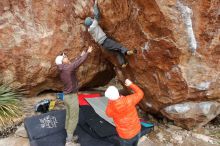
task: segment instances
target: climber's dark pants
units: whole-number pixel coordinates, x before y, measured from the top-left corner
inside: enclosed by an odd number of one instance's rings
[[[120,64],[121,65],[126,63],[126,59],[125,58],[126,52],[129,50],[123,46],[119,43],[109,38],[106,38],[102,45],[104,48],[110,51],[118,52],[117,53],[117,58]]]

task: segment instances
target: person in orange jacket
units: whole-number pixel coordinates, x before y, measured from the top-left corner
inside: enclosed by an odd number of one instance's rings
[[[105,96],[109,99],[106,111],[107,116],[112,117],[115,124],[116,128],[116,129],[120,138],[120,145],[123,146],[137,146],[138,141],[140,137],[141,126],[137,111],[135,105],[138,104],[143,97],[144,95],[143,91],[136,85],[132,83],[129,79],[125,79],[125,85],[131,88],[134,92],[135,93],[127,96],[120,96],[119,93],[118,89],[114,86],[110,86],[105,92]]]

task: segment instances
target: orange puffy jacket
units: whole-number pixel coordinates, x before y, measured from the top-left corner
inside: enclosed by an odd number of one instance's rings
[[[144,94],[142,90],[137,86],[135,84],[131,84],[130,87],[134,92],[134,94],[126,96],[120,96],[120,98],[116,100],[112,101],[113,100],[109,100],[108,103],[106,110],[106,112],[107,116],[112,117],[114,121],[116,128],[117,131],[120,137],[124,139],[130,139],[137,135],[140,131],[141,130],[141,126],[137,112],[135,105],[143,98]]]

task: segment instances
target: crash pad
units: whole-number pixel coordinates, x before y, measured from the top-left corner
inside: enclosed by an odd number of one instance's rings
[[[55,111],[49,112],[45,114],[40,115],[27,118],[25,120],[24,124],[29,137],[30,143],[31,146],[63,146],[65,145],[66,135],[65,124],[64,126],[65,120],[65,110],[57,110]],[[103,133],[103,129],[107,130],[106,131],[104,136],[108,138],[108,131],[109,127],[105,125],[107,124],[113,127],[113,134],[110,131],[110,135],[115,135],[117,133],[116,132],[113,126],[100,117],[100,118],[95,117],[98,116],[92,108],[91,106],[87,106],[88,108],[80,108],[79,121],[79,123],[75,132],[75,134],[79,136],[79,141],[81,145],[82,146],[113,146],[113,144],[100,137]],[[95,125],[99,127],[100,127],[102,132],[98,134],[94,131],[98,130],[93,130],[94,126],[91,127],[90,125]],[[54,125],[50,125],[51,118],[56,121],[56,126]],[[91,114],[93,118],[86,116],[89,114],[84,114],[82,113],[87,113]],[[91,121],[91,119],[95,119],[92,123],[92,124],[86,120]],[[90,107],[91,110],[89,110],[89,107]],[[87,124],[82,124],[82,123],[86,123]],[[44,121],[41,120],[44,119]],[[97,122],[96,124],[94,123]]]
[[[79,105],[83,106],[84,105],[89,105],[89,103],[84,99],[87,98],[91,98],[100,97],[100,94],[98,93],[94,93],[92,94],[78,94]]]
[[[120,139],[116,131],[115,127],[100,117],[94,110],[91,106],[80,106],[80,114],[79,121],[78,125],[88,134],[95,140],[99,139],[100,141],[104,141],[114,145],[117,146],[118,146],[119,142],[119,138]],[[153,127],[146,127],[142,125],[141,130],[141,136],[145,135],[149,133],[153,130]],[[92,145],[88,145],[88,144],[84,146],[94,146]]]
[[[65,125],[65,110],[59,110],[55,111],[52,111],[41,115],[30,117],[32,118],[27,118],[24,120],[24,124],[28,135],[30,140],[39,139],[53,134],[58,133],[64,129]]]
[[[53,134],[43,137],[39,139],[35,139],[31,141],[30,140],[30,145],[33,146],[64,146],[66,141],[66,130],[63,129],[63,130]]]
[[[77,134],[79,137],[79,142],[81,146],[114,146],[114,144],[103,140],[104,139],[96,138],[95,138],[85,131],[82,127],[78,125],[76,129],[75,134]]]
[[[151,123],[143,122],[141,122],[141,125],[147,128],[153,128],[155,126]]]
[[[91,135],[96,138],[101,138],[110,136],[115,135],[117,134],[116,130],[114,126],[110,124],[98,115],[91,106],[80,106],[79,122],[77,123],[86,131]]]
[[[106,110],[107,105],[108,101],[109,100],[105,97],[100,97],[96,98],[86,98],[86,99],[93,108],[98,115],[114,126],[115,126],[115,125],[112,118],[108,117],[105,112]]]

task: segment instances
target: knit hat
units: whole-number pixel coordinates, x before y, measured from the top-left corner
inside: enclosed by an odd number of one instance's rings
[[[56,57],[55,61],[56,65],[58,65],[62,64],[62,63],[64,56],[62,55],[60,55]]]
[[[85,20],[85,22],[84,22],[87,27],[90,27],[88,26],[92,25],[93,19],[91,17],[87,17]]]
[[[105,92],[105,97],[106,97],[110,100],[116,100],[120,97],[118,89],[114,86],[109,86],[107,90]]]

